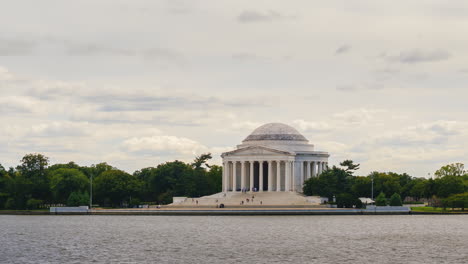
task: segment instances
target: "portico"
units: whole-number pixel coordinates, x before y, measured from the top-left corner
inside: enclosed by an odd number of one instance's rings
[[[270,192],[301,192],[304,181],[312,177],[317,177],[327,168],[329,153],[314,151],[313,146],[298,131],[291,127],[284,124],[276,123],[269,123],[258,128],[241,143],[234,151],[226,152],[222,154],[223,162],[223,192],[249,191]]]

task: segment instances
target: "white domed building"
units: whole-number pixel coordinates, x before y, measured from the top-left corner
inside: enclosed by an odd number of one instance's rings
[[[244,190],[248,191],[271,192],[302,192],[303,182],[311,177],[316,177],[327,167],[329,154],[326,152],[314,150],[314,145],[309,143],[310,142],[293,127],[280,123],[268,123],[257,128],[246,138],[238,145],[236,150],[222,153],[223,165],[223,192],[238,192]]]

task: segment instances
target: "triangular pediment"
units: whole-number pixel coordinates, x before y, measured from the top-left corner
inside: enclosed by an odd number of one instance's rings
[[[227,152],[223,153],[222,156],[241,155],[293,155],[293,153],[286,151],[269,148],[261,146],[249,146],[251,147],[247,147]]]

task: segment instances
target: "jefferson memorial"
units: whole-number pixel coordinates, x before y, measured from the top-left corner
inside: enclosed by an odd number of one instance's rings
[[[223,192],[257,191],[260,192],[302,192],[303,182],[311,177],[317,177],[321,172],[327,168],[329,154],[326,152],[314,150],[314,145],[309,143],[309,141],[294,128],[285,124],[279,123],[268,123],[257,128],[239,144],[235,150],[223,153],[221,156],[223,160]]]

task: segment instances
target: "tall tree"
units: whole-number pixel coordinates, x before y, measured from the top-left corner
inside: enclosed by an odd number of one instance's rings
[[[17,170],[21,172],[22,175],[28,178],[30,178],[38,176],[45,176],[45,171],[49,163],[49,158],[41,154],[27,154],[22,158],[21,163],[17,168]]]
[[[49,158],[41,154],[27,154],[22,158],[21,163],[17,168],[18,172],[25,178],[25,180],[29,181],[33,184],[31,190],[31,198],[34,198],[44,200],[51,200],[51,194],[49,186],[49,180],[46,174],[46,170],[49,163]]]
[[[202,168],[200,167],[203,165],[204,165],[209,168],[211,166],[207,164],[207,161],[212,158],[212,157],[211,153],[206,153],[204,154],[199,155],[201,156],[197,156],[192,164],[192,166],[196,169]]]
[[[350,193],[350,187],[349,183],[351,182],[350,178],[350,174],[343,169],[333,166],[332,168],[325,171],[317,177],[313,177],[305,181],[303,192],[307,195],[319,195],[324,197],[328,197],[330,200],[335,196],[342,193]]]
[[[104,172],[99,176],[98,176],[94,182],[95,197],[99,203],[115,206],[121,206],[125,203],[129,203],[132,196],[137,196],[141,184],[136,177],[125,172],[120,170],[109,170]]]
[[[435,172],[434,175],[437,177],[435,178],[439,178],[447,176],[463,176],[467,174],[467,171],[465,171],[464,166],[464,164],[460,163],[455,163],[453,164],[445,165]]]
[[[339,164],[341,165],[339,166],[346,167],[345,171],[351,175],[357,170],[359,169],[360,164],[353,164],[355,163],[351,160],[345,160]]]
[[[83,193],[88,190],[89,186],[89,180],[81,171],[77,169],[60,168],[51,172],[51,189],[57,202],[65,203],[69,197],[71,193],[75,192],[77,193],[81,192]]]
[[[454,194],[463,193],[465,190],[464,181],[463,183],[462,177],[452,176],[444,176],[444,177],[436,179],[435,181],[436,191],[437,196],[443,198],[447,197]]]

